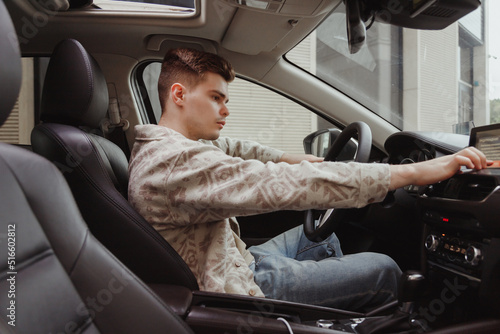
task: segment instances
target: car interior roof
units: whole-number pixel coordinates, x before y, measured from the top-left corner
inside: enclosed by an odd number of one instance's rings
[[[314,15],[281,15],[230,6],[223,1],[196,0],[196,4],[200,9],[199,15],[175,17],[168,14],[145,12],[108,11],[96,9],[92,6],[63,12],[47,12],[40,14],[39,8],[28,1],[14,0],[16,7],[11,7],[12,15],[33,19],[15,20],[18,25],[15,29],[27,35],[28,39],[20,41],[23,54],[50,54],[56,43],[62,39],[71,37],[79,40],[93,52],[121,54],[134,57],[141,61],[143,57],[157,56],[158,36],[188,36],[194,44],[204,44],[210,41],[216,49],[219,45],[226,50],[242,54],[256,55],[262,53],[273,55],[275,60],[294,46],[322,21],[329,12],[339,4],[342,0],[322,0],[321,7]],[[266,33],[266,38],[262,38],[262,33]],[[64,25],[64,29],[60,29],[60,24]],[[36,38],[29,38],[36,33]],[[145,50],[154,51],[148,54]],[[273,14],[273,20],[268,18]]]
[[[85,47],[99,62],[108,81],[119,85],[116,90],[131,92],[130,77],[137,65],[143,61],[160,60],[168,49],[176,47],[191,47],[220,54],[232,63],[239,76],[265,85],[281,93],[300,98],[299,102],[313,110],[320,110],[332,115],[339,126],[359,120],[367,122],[371,127],[375,145],[382,150],[385,139],[397,130],[393,126],[340,92],[332,90],[330,86],[284,60],[283,55],[301,41],[343,1],[339,0],[322,0],[313,15],[284,15],[267,13],[228,5],[225,0],[196,0],[195,4],[200,10],[198,15],[176,18],[169,14],[135,12],[99,11],[92,7],[73,9],[63,12],[46,12],[46,22],[38,17],[40,9],[36,4],[38,0],[14,0],[7,6],[13,17],[20,39],[22,56],[49,56],[57,43],[66,38],[73,38],[81,42]],[[142,123],[137,112],[128,115],[132,124]],[[129,142],[133,142],[132,131],[129,135]],[[362,113],[352,113],[353,107]],[[116,67],[118,61],[122,63]]]

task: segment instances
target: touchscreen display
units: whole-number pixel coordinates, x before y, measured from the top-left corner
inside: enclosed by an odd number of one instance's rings
[[[484,126],[471,129],[470,145],[474,146],[483,152],[489,160],[498,161],[500,160],[500,124],[496,124],[492,125]]]

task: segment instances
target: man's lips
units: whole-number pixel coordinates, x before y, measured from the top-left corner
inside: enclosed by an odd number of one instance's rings
[[[226,122],[224,121],[218,121],[217,124],[218,124],[222,127],[221,128],[225,126]]]

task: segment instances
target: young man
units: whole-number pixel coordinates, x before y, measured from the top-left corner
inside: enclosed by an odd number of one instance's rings
[[[239,236],[239,225],[233,217],[282,210],[293,210],[359,207],[382,200],[388,191],[409,184],[424,185],[451,177],[462,165],[478,169],[486,167],[486,160],[483,154],[471,147],[456,154],[425,162],[409,165],[368,164],[323,162],[318,158],[308,155],[292,155],[252,142],[218,138],[228,116],[228,85],[234,78],[233,69],[227,61],[216,55],[187,49],[170,50],[165,57],[158,85],[162,109],[162,114],[158,125],[142,125],[136,127],[136,139],[130,163],[129,201],[151,223],[185,260],[196,277],[201,290],[260,296],[353,310],[366,309],[389,301],[394,298],[400,271],[392,259],[382,254],[366,253],[343,256],[335,234],[322,243],[312,243],[305,238],[301,227],[293,229],[264,244],[247,249]]]

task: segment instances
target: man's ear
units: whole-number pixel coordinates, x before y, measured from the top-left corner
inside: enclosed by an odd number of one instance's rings
[[[171,86],[171,90],[170,95],[172,99],[173,102],[178,105],[182,104],[184,101],[184,95],[186,91],[186,89],[182,84],[178,83],[175,83]]]

